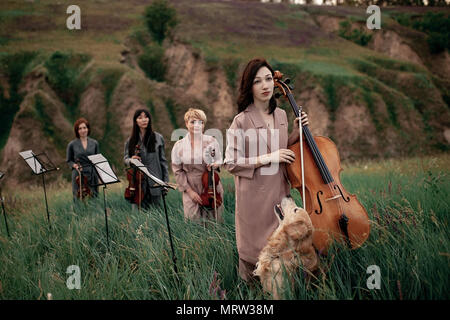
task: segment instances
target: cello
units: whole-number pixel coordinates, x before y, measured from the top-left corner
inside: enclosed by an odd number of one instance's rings
[[[78,186],[77,194],[77,198],[81,199],[82,200],[88,197],[91,197],[92,195],[91,189],[90,189],[88,184],[88,180],[86,176],[82,174],[82,167],[78,158],[76,162],[78,166],[76,169],[78,173],[78,175],[75,179],[76,183]]]
[[[132,203],[136,204],[140,207],[141,203],[144,198],[144,194],[142,191],[142,185],[144,181],[144,173],[140,171],[137,167],[133,166],[127,170],[127,179],[129,184],[125,191],[124,195],[125,199]],[[134,156],[140,156],[140,145],[136,143],[135,152]]]
[[[203,191],[200,196],[202,200],[202,206],[208,209],[214,209],[216,218],[217,216],[217,207],[220,207],[222,204],[222,198],[220,194],[216,192],[220,179],[218,174],[212,166],[210,171],[205,171],[202,176],[202,181]],[[210,156],[213,160],[215,157],[215,150],[213,147],[210,151]]]
[[[299,190],[302,196],[303,202],[314,227],[313,236],[313,244],[319,252],[326,254],[334,239],[346,244],[350,249],[355,249],[361,246],[369,236],[370,230],[369,218],[365,209],[359,202],[356,196],[348,193],[341,184],[340,177],[341,168],[339,154],[336,146],[329,138],[321,136],[313,137],[308,127],[302,125],[301,135],[303,143],[297,142],[289,147],[295,154],[295,160],[287,166],[288,175],[292,188]],[[280,92],[276,94],[276,98],[282,95],[289,101],[296,117],[300,117],[301,111],[297,105],[292,94],[288,79],[282,80],[283,74],[275,70],[274,83]],[[303,166],[300,159],[304,160]],[[300,191],[301,187],[304,192]]]

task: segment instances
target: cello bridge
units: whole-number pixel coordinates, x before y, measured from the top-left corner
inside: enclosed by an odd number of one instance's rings
[[[326,201],[326,202],[334,200],[343,197],[340,195],[335,195],[335,196],[324,200]]]

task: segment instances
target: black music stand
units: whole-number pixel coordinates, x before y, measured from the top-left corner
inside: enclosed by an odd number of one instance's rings
[[[169,240],[171,248],[172,254],[172,258],[175,272],[178,277],[178,272],[176,262],[176,257],[173,244],[170,226],[168,217],[167,208],[165,197],[167,193],[168,189],[175,189],[174,187],[163,181],[151,174],[146,166],[136,159],[130,159],[130,165],[137,167],[141,171],[149,178],[155,183],[151,188],[160,188],[162,192],[163,201],[166,220],[166,224],[168,229]]]
[[[95,171],[99,179],[100,183],[96,185],[91,185],[92,187],[103,186],[104,209],[105,217],[105,223],[107,239],[107,245],[109,249],[109,234],[107,214],[106,201],[106,195],[105,190],[108,184],[111,184],[120,182],[110,165],[106,158],[101,154],[97,154],[95,155],[91,155],[87,157],[91,162],[95,169]]]
[[[35,175],[42,175],[42,180],[44,192],[45,201],[47,216],[49,227],[51,230],[50,219],[46,190],[45,179],[45,174],[55,170],[59,170],[51,161],[45,153],[45,152],[36,155],[30,150],[19,152],[19,153],[30,167]]]
[[[6,212],[4,204],[5,199],[2,196],[2,190],[0,186],[0,200],[2,204],[3,213],[4,217],[5,224],[8,237],[10,237],[10,235],[7,220],[6,216]],[[4,173],[2,172],[0,172],[0,180],[4,177]]]

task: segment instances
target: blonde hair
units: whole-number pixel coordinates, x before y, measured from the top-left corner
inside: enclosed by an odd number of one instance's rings
[[[184,117],[184,121],[187,122],[188,122],[190,118],[198,119],[201,120],[206,124],[207,119],[206,115],[203,110],[193,108],[189,108],[187,112],[185,113]]]

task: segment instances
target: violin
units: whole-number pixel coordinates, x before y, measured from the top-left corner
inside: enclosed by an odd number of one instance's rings
[[[137,167],[133,166],[127,170],[127,179],[129,184],[125,191],[124,195],[125,199],[131,203],[136,203],[139,207],[144,198],[144,194],[142,191],[142,186],[144,181],[144,173],[140,171]],[[140,146],[138,143],[135,148],[135,156],[140,156]]]
[[[88,197],[92,196],[91,188],[90,190],[87,177],[82,174],[82,167],[78,158],[76,162],[78,166],[76,169],[78,173],[78,175],[75,179],[76,183],[78,186],[77,194],[77,198],[81,199],[82,200]]]
[[[202,181],[203,191],[200,196],[202,200],[202,206],[208,209],[213,209],[216,211],[218,206],[219,208],[222,204],[222,198],[220,194],[216,192],[219,184],[220,180],[218,173],[217,173],[212,166],[210,171],[206,170],[202,176]],[[209,151],[211,157],[214,158],[215,156],[215,149],[213,148]]]
[[[339,154],[336,146],[329,138],[321,136],[313,137],[308,127],[302,125],[303,143],[298,142],[288,148],[295,153],[295,161],[287,166],[288,176],[292,187],[300,191],[304,205],[306,203],[306,210],[310,216],[314,228],[313,235],[313,244],[319,252],[326,254],[329,247],[334,240],[344,243],[351,249],[355,249],[361,246],[369,236],[370,228],[368,215],[365,209],[358,201],[356,196],[348,193],[341,184],[340,177],[341,168]],[[288,79],[282,80],[283,74],[275,70],[274,79],[276,88],[280,91],[275,97],[279,97],[281,93],[289,102],[297,118],[300,117],[301,112],[294,99]],[[304,161],[302,168],[301,157]],[[304,193],[299,190],[303,187]],[[304,173],[302,178],[302,169]]]

